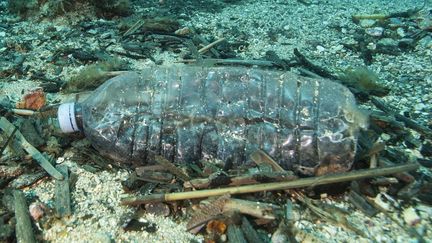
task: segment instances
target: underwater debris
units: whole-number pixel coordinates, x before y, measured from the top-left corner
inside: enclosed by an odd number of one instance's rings
[[[388,94],[389,90],[388,88],[380,84],[378,75],[374,72],[366,67],[356,67],[354,68],[349,68],[344,71],[340,76],[339,74],[339,79],[343,81],[349,86],[351,86],[369,94],[379,96],[384,96]]]
[[[63,132],[83,131],[97,149],[104,155],[118,161],[133,164],[142,164],[143,160],[151,161],[156,154],[182,162],[194,162],[204,157],[215,158],[225,161],[230,157],[235,165],[246,163],[248,156],[260,146],[284,168],[293,169],[302,174],[313,175],[320,162],[325,161],[330,164],[340,164],[328,172],[346,171],[350,169],[354,158],[357,133],[364,126],[363,119],[357,119],[360,113],[352,112],[356,109],[354,97],[347,88],[325,79],[308,79],[291,73],[239,67],[220,67],[161,66],[146,68],[139,72],[128,72],[109,81],[100,87],[84,102],[75,104],[82,107],[82,123],[76,123],[75,115],[67,112],[69,106],[74,107],[75,103],[64,103],[59,108],[59,121]],[[214,82],[222,79],[226,76],[243,82]],[[273,96],[283,90],[287,94],[279,101]],[[277,139],[278,134],[287,141],[281,148],[277,148],[282,142]],[[232,137],[233,126],[238,126],[238,136]],[[149,129],[146,124],[150,127],[160,127],[163,120],[163,130]],[[205,96],[200,96],[202,86],[207,88]],[[276,116],[279,105],[281,109],[281,116]],[[148,143],[143,141],[147,136],[152,138]],[[301,101],[292,97],[303,96]],[[264,92],[263,85],[269,87]],[[319,99],[320,109],[316,108]],[[300,144],[302,140],[310,142]],[[296,134],[294,139],[290,134]],[[296,126],[301,128],[296,131]]]
[[[31,14],[36,11],[37,11],[38,5],[38,1],[36,0],[8,0],[8,9],[11,13],[18,14],[24,17]]]
[[[64,14],[68,12],[79,11],[90,6],[94,6],[97,16],[111,18],[115,16],[126,16],[132,13],[131,5],[129,0],[92,0],[88,1],[82,0],[69,1],[63,0],[49,0],[45,1],[29,0],[8,0],[8,10],[12,13],[20,15],[22,17],[29,17],[34,15],[41,14],[52,17]]]
[[[16,104],[16,108],[21,109],[39,110],[41,108],[46,104],[46,96],[42,88],[37,88],[27,92],[23,97],[21,101]]]
[[[415,170],[420,166],[416,163],[409,163],[403,165],[380,168],[360,170],[343,173],[337,173],[333,174],[308,178],[304,178],[292,181],[285,182],[263,183],[256,185],[251,185],[202,190],[186,192],[180,192],[155,194],[143,196],[129,197],[122,199],[121,203],[124,205],[129,205],[134,206],[151,202],[162,202],[209,197],[210,196],[218,196],[227,194],[231,195],[264,191],[283,190],[313,186],[323,185],[346,181],[351,181],[360,179],[392,174],[405,172]]]
[[[36,242],[35,235],[34,235],[28,208],[24,193],[18,190],[13,191],[16,223],[15,230],[17,242],[27,242],[31,243]]]
[[[118,75],[122,72],[115,72],[126,69],[126,63],[118,58],[109,58],[107,60],[90,65],[86,67],[75,76],[71,77],[71,78],[67,83],[66,81],[64,92],[67,93],[71,93],[94,89],[110,78],[114,76]]]
[[[15,131],[15,139],[19,142],[21,147],[34,159],[38,162],[40,166],[46,170],[50,175],[57,179],[61,180],[63,179],[63,175],[53,167],[53,166],[44,155],[43,155],[26,140],[19,130],[16,130],[14,125],[9,122],[6,118],[2,117],[0,119],[0,129],[10,136],[14,131]]]

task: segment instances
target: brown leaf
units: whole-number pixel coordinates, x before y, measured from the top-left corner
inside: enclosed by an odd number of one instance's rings
[[[207,223],[206,232],[209,234],[213,234],[220,235],[224,234],[227,228],[227,226],[224,221],[218,220],[211,220]]]
[[[46,103],[46,98],[45,93],[44,93],[42,88],[37,88],[33,90],[31,90],[26,94],[23,97],[21,101],[16,104],[16,107],[20,109],[38,110],[43,107]]]

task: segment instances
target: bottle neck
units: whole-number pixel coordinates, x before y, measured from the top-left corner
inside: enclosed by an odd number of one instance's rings
[[[75,111],[75,117],[77,126],[80,131],[83,131],[83,122],[82,109],[82,105],[79,103],[75,103],[75,107],[74,105]]]
[[[82,119],[82,106],[77,103],[64,103],[59,106],[57,114],[58,118],[59,125],[62,131],[62,132],[67,133],[82,131],[83,126]]]

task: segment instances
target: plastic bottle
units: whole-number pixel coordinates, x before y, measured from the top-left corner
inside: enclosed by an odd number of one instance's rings
[[[129,72],[111,79],[99,87],[84,102],[63,104],[59,107],[58,114],[61,129],[65,132],[82,131],[97,150],[113,159],[127,163],[144,164],[151,162],[153,155],[161,155],[174,162],[194,162],[205,159],[214,159],[239,164],[251,161],[249,155],[258,149],[265,151],[284,168],[294,170],[308,175],[317,174],[319,169],[325,166],[333,171],[346,171],[352,166],[356,148],[357,134],[360,127],[366,126],[366,117],[357,109],[353,95],[347,88],[337,83],[323,79],[312,79],[299,76],[292,73],[240,67],[158,66],[146,68],[138,72]]]

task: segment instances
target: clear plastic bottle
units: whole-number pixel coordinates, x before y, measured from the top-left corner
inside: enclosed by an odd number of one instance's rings
[[[328,80],[305,78],[289,72],[272,71],[253,68],[234,67],[156,66],[118,76],[106,82],[97,89],[84,102],[61,104],[57,115],[63,132],[83,131],[94,147],[102,153],[116,160],[128,163],[145,164],[152,160],[153,155],[161,155],[174,162],[193,162],[204,159],[215,159],[232,162],[238,164],[250,161],[249,155],[257,149],[262,149],[278,162],[282,167],[309,175],[316,174],[319,167],[328,166],[334,171],[346,171],[351,167],[356,150],[357,134],[360,128],[366,125],[366,117],[357,109],[353,95],[346,87]]]

